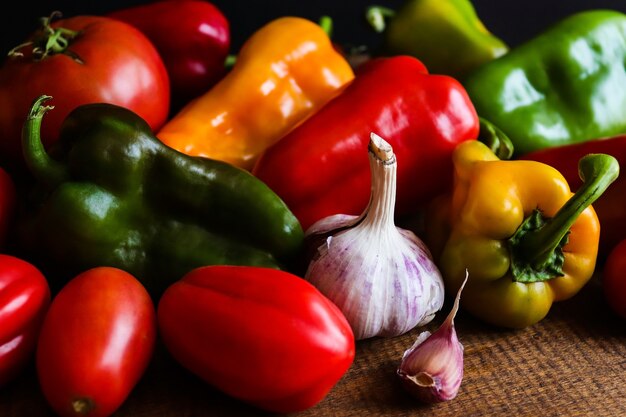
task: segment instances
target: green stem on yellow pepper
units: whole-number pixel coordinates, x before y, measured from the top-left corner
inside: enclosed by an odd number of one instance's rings
[[[514,148],[512,143],[508,136],[499,128],[485,118],[479,117],[479,135],[478,140],[487,145],[496,156],[501,160],[510,160],[514,152]]]
[[[619,164],[615,158],[606,154],[589,154],[579,160],[579,174],[584,183],[579,189],[552,218],[544,219],[541,213],[537,210],[525,220],[517,231],[509,240],[511,255],[511,270],[515,280],[519,282],[542,282],[562,275],[563,256],[562,248],[567,242],[569,230],[580,214],[598,198],[619,175]]]

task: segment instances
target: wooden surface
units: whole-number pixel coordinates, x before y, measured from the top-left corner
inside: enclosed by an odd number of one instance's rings
[[[395,373],[403,352],[412,345],[418,329],[397,338],[362,341],[358,343],[356,358],[351,368],[321,403],[294,416],[488,416],[595,416],[599,417],[626,416],[626,322],[617,318],[605,304],[598,279],[594,279],[574,298],[554,305],[548,317],[536,325],[523,330],[513,331],[498,329],[483,324],[460,311],[456,320],[457,333],[465,348],[465,376],[458,396],[449,402],[432,405],[421,405],[406,394],[400,385]],[[272,416],[219,393],[177,365],[160,345],[150,367],[129,398],[114,416],[155,417],[164,416]],[[53,416],[39,391],[33,367],[0,393],[0,417],[24,417]],[[433,330],[445,317],[450,306],[447,301],[444,309],[427,328]]]

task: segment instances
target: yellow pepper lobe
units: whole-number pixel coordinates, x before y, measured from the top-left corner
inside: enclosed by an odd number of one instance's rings
[[[239,167],[250,170],[261,153],[340,92],[342,88],[354,78],[354,73],[347,60],[335,50],[328,36],[320,26],[306,19],[295,17],[282,17],[267,24],[252,35],[243,46],[231,71],[213,88],[181,109],[157,134],[160,140],[174,149],[193,156],[201,156],[228,162]]]

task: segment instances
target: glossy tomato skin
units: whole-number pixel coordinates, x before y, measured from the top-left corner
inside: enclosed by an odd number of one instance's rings
[[[4,247],[6,240],[15,211],[16,201],[16,190],[14,182],[8,173],[2,168],[0,168],[0,248]]]
[[[58,20],[51,25],[56,28],[60,27],[79,32],[78,36],[71,40],[67,49],[83,62],[78,61],[67,54],[61,53],[48,56],[40,60],[34,59],[27,47],[20,50],[25,56],[6,58],[0,69],[0,153],[4,163],[11,164],[18,160],[22,166],[20,138],[22,126],[34,99],[43,94],[50,95],[55,99],[49,103],[55,106],[55,111],[45,118],[42,125],[42,140],[46,148],[57,140],[61,123],[71,111],[79,105],[97,102],[107,102],[129,108],[146,120],[154,131],[158,130],[168,117],[170,97],[168,74],[161,58],[156,49],[144,34],[129,24],[107,17],[82,15]]]
[[[35,266],[26,261],[10,255],[0,254],[0,387],[4,386],[16,377],[25,367],[33,357],[41,325],[50,303],[50,290],[46,279]]]
[[[43,324],[37,349],[36,364],[40,385],[46,400],[59,416],[80,416],[101,417],[110,415],[121,406],[143,374],[152,356],[156,335],[156,314],[152,300],[141,283],[131,275],[119,269],[110,267],[96,267],[80,274],[68,282],[54,298]]]
[[[609,305],[617,315],[626,320],[626,238],[612,249],[608,256],[604,266],[602,278],[602,284],[605,297]]]
[[[354,358],[354,337],[348,322],[339,309],[308,282],[287,272],[266,268],[239,266],[209,266],[193,270],[167,289],[160,300],[157,313],[160,333],[166,347],[178,362],[207,382],[231,396],[266,410],[283,413],[301,411],[314,405],[323,399],[350,366]]]

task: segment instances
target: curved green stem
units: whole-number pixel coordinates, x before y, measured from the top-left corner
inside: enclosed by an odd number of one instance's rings
[[[498,158],[502,160],[509,160],[513,155],[514,151],[514,147],[508,136],[499,128],[489,121],[479,116],[480,127],[478,140],[487,145]]]
[[[536,227],[530,227],[525,230],[522,226],[511,239],[512,254],[519,259],[515,260],[517,266],[512,263],[512,271],[516,280],[522,282],[532,282],[543,281],[553,278],[558,275],[558,264],[556,270],[552,265],[559,256],[558,252],[565,243],[572,225],[586,208],[599,198],[608,187],[619,175],[619,165],[617,160],[612,156],[604,154],[589,154],[579,160],[579,174],[584,183],[580,188],[554,216]],[[539,274],[534,277],[527,275],[529,269]],[[517,268],[525,264],[526,268]],[[548,271],[542,275],[541,271]]]
[[[365,16],[367,21],[376,32],[381,33],[385,30],[386,26],[386,20],[394,17],[396,13],[395,11],[389,8],[382,6],[369,6],[366,10]]]
[[[54,108],[53,106],[45,106],[44,103],[53,97],[42,95],[35,100],[32,106],[22,130],[22,145],[24,158],[29,169],[36,179],[45,184],[50,188],[53,188],[67,179],[68,175],[67,169],[65,166],[51,158],[46,151],[40,137],[40,132],[43,115],[48,111]]]
[[[319,25],[329,38],[332,38],[333,28],[333,21],[331,17],[326,15],[323,16],[319,18]]]

